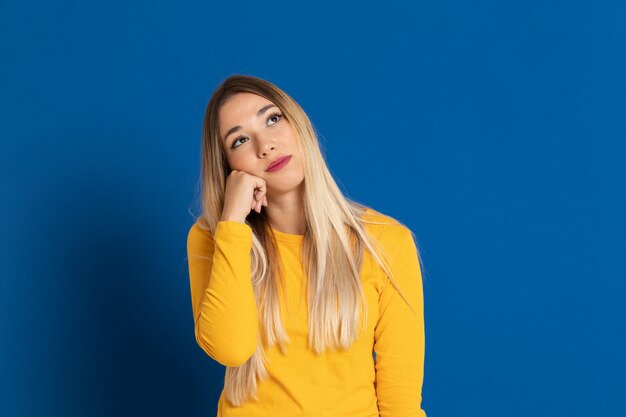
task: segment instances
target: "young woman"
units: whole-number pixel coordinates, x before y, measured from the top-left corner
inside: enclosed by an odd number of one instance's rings
[[[196,343],[212,358],[226,367],[223,389],[218,404],[218,417],[245,416],[284,416],[425,417],[421,402],[425,348],[422,283],[419,254],[411,230],[395,219],[344,197],[327,167],[312,126],[304,111],[290,96],[270,82],[255,77],[239,75],[228,77],[213,93],[206,110],[203,132],[201,176],[201,213],[189,231],[187,246]]]

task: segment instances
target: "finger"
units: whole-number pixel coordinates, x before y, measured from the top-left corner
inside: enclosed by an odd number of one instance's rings
[[[265,195],[263,198],[263,204],[266,208],[268,205],[267,198]]]
[[[255,177],[255,181],[254,185],[255,189],[257,189],[262,193],[264,194],[266,191],[266,182],[262,179],[258,177]]]

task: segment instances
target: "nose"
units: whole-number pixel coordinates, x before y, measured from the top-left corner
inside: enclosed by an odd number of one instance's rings
[[[260,135],[258,141],[259,147],[258,151],[259,157],[267,157],[269,153],[277,148],[276,142],[272,137]]]

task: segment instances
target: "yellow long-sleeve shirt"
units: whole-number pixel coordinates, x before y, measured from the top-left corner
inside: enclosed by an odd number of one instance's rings
[[[278,346],[265,349],[269,362],[267,368],[269,376],[258,385],[258,401],[251,400],[240,407],[231,407],[222,391],[218,404],[218,417],[295,417],[299,416],[358,417],[427,417],[421,407],[425,346],[422,281],[416,247],[409,229],[383,214],[368,208],[363,218],[396,223],[392,225],[366,225],[367,230],[382,244],[390,255],[390,265],[398,284],[418,315],[413,313],[369,253],[365,251],[361,278],[368,305],[367,331],[349,349],[315,355],[307,346],[308,314],[306,296],[306,277],[302,273],[298,250],[304,236],[274,231],[285,270],[286,298],[281,299],[284,325],[291,341],[283,355]],[[219,221],[214,235],[194,224],[189,231],[187,245],[193,313],[196,339],[201,348],[213,359],[225,366],[241,366],[257,348],[258,314],[251,278],[252,229],[246,224],[233,221]]]

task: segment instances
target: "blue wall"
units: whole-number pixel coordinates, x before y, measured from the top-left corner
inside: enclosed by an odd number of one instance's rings
[[[430,416],[626,416],[625,273],[626,5],[616,1],[440,1],[435,2],[351,3],[194,2],[4,2],[0,8],[0,133],[2,148],[0,155],[0,416],[214,416],[224,369],[206,356],[194,342],[185,246],[187,232],[195,212],[202,117],[211,92],[226,76],[237,73],[261,76],[281,86],[301,104],[317,128],[332,172],[347,195],[405,222],[415,232],[425,265],[426,367],[422,405]]]

